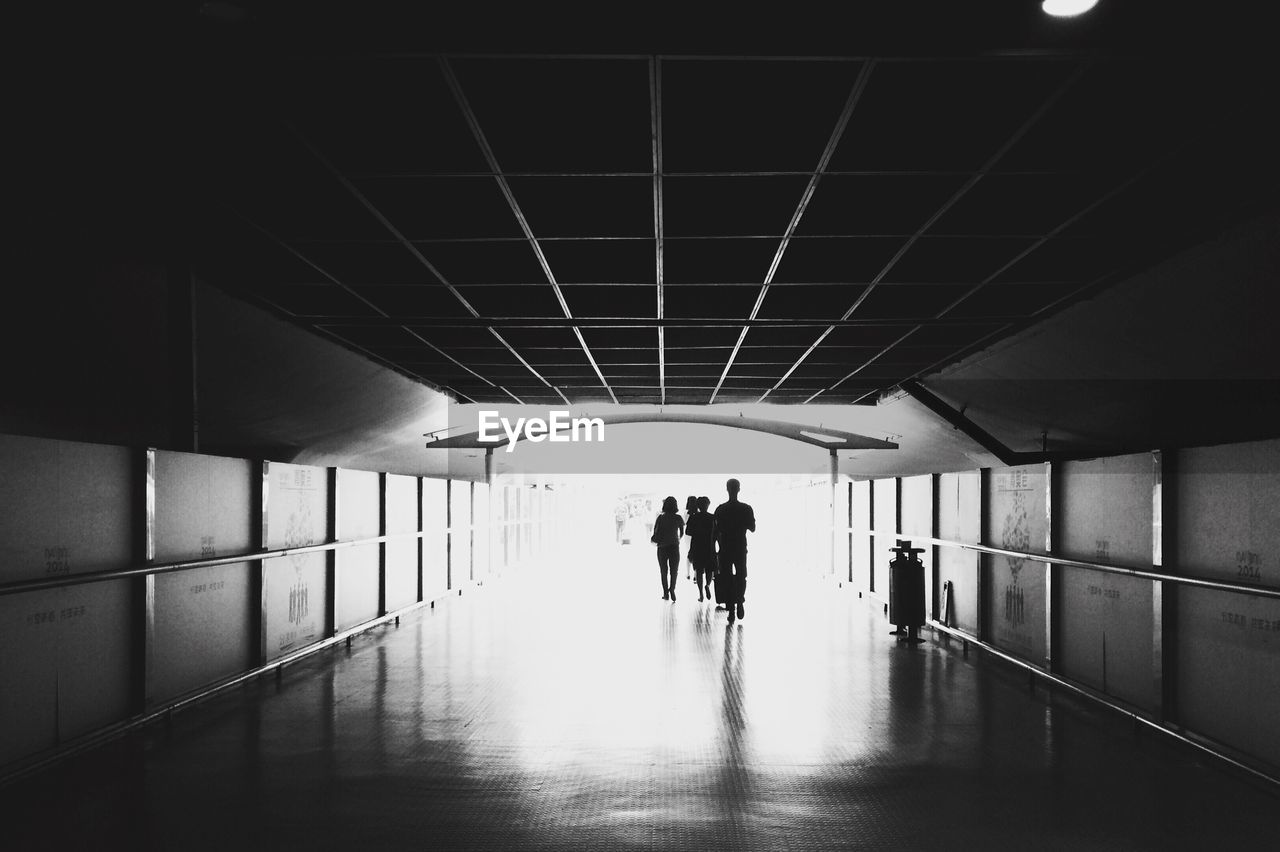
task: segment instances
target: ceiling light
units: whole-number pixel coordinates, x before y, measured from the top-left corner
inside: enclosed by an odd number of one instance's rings
[[[1097,0],[1043,0],[1042,8],[1045,13],[1058,17],[1069,17],[1078,15],[1088,11],[1096,5]]]

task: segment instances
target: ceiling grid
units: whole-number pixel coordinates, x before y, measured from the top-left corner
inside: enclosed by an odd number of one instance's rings
[[[920,378],[1275,204],[1279,139],[1230,64],[1195,64],[1180,55],[1112,53],[1092,48],[1016,52],[825,55],[670,52],[314,52],[288,54],[256,108],[234,98],[211,98],[211,164],[197,260],[281,315],[466,401],[542,404],[871,403],[905,379]]]

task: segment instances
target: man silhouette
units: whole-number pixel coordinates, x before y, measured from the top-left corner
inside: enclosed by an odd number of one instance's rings
[[[714,513],[716,541],[719,547],[718,560],[718,570],[715,581],[718,589],[724,583],[724,599],[730,625],[736,618],[745,618],[744,603],[747,573],[747,547],[746,532],[756,530],[756,520],[751,506],[738,500],[740,485],[739,480],[730,478],[726,483],[729,500],[719,505]]]

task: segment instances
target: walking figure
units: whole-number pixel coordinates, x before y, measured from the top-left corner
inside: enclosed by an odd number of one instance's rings
[[[662,513],[658,515],[654,523],[651,541],[657,545],[657,556],[661,583],[663,588],[663,600],[676,601],[676,588],[680,558],[680,542],[684,528],[684,521],[678,512],[678,505],[674,496],[667,496],[662,505]]]
[[[725,484],[729,500],[718,506],[714,513],[715,537],[719,548],[717,570],[715,579],[717,600],[722,600],[728,612],[728,620],[731,625],[736,618],[745,618],[744,604],[747,574],[747,531],[755,532],[756,521],[752,507],[737,498],[741,487],[738,480],[730,478]]]
[[[687,497],[685,507],[685,517],[686,533],[688,536],[688,521],[698,512],[697,503],[697,497],[691,495]],[[693,560],[691,551],[686,558],[686,579],[693,579]]]
[[[696,499],[695,513],[690,516],[686,524],[685,530],[690,542],[688,556],[693,566],[695,578],[699,592],[699,602],[710,599],[712,592],[711,587],[715,561],[715,525],[714,518],[709,512],[710,499],[704,496]]]

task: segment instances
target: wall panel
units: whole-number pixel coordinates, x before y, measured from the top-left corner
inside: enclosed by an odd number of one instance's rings
[[[450,588],[459,588],[471,581],[471,552],[472,490],[470,481],[452,480],[449,484],[450,525],[449,540]]]
[[[337,596],[336,601],[336,630],[344,630],[379,616],[379,576],[380,544],[371,544],[339,549],[336,553]],[[380,476],[376,472],[339,469],[337,479],[337,537],[341,542],[376,537],[380,529]]]
[[[116,581],[0,597],[0,766],[126,717],[130,711],[132,581]],[[0,494],[0,581],[11,582],[129,567],[133,559],[138,455],[128,448],[0,435],[0,457],[5,461]]]
[[[940,474],[938,486],[939,538],[973,544],[979,543],[981,526],[980,509],[981,474],[977,471]],[[939,548],[938,583],[952,582],[951,611],[953,625],[976,635],[979,631],[978,616],[978,582],[979,556],[976,552],[953,547]]]
[[[851,538],[852,582],[855,588],[864,591],[870,588],[871,568],[871,545],[868,534],[871,527],[870,517],[872,482],[868,480],[852,482],[851,499],[852,503]]]
[[[1280,602],[1213,590],[1186,588],[1179,591],[1176,644],[1178,664],[1177,697],[1181,724],[1247,753],[1263,758],[1280,770],[1280,728],[1277,723],[1276,709],[1280,704]]]
[[[808,481],[794,485],[787,495],[785,501],[769,510],[766,519],[773,530],[781,528],[799,531],[799,535],[784,537],[766,535],[758,538],[760,545],[750,544],[753,551],[759,548],[764,561],[792,565],[794,570],[823,575],[831,574],[831,516],[830,485],[824,481]],[[781,524],[771,516],[780,511],[784,516]],[[761,508],[757,501],[756,516],[761,517]]]
[[[389,612],[416,603],[418,591],[418,559],[419,545],[416,538],[389,539],[385,545],[386,608]],[[418,529],[418,508],[417,478],[410,476],[387,474],[386,479],[386,530],[388,535],[416,533]]]
[[[812,513],[810,516],[816,528],[813,538],[813,550],[812,561],[809,570],[825,576],[832,573],[833,558],[832,535],[832,499],[830,483],[826,479],[812,482],[809,488],[809,499]]]
[[[1143,708],[1155,709],[1156,699],[1153,660],[1153,602],[1151,581],[1084,569],[1062,568],[1056,570],[1059,587],[1057,664],[1061,672],[1089,686]],[[1067,557],[1144,569],[1151,569],[1154,466],[1150,453],[1064,463],[1057,470],[1060,480],[1058,506],[1059,554]]]
[[[1037,664],[1043,663],[1047,650],[1045,622],[1045,563],[1013,557],[983,555],[985,599],[993,643]],[[988,481],[985,543],[1005,549],[1037,553],[1045,552],[1047,524],[1046,497],[1047,478],[1043,464],[991,469]]]
[[[1183,573],[1205,578],[1280,587],[1280,440],[1181,450],[1176,456],[1176,539],[1177,563]]]
[[[901,479],[901,531],[906,539],[916,536],[933,537],[933,477],[929,475],[912,476]],[[927,603],[933,600],[933,545],[915,541],[912,546],[924,548],[924,552],[918,555],[924,565],[926,613],[932,612],[932,607]]]
[[[264,605],[263,646],[266,659],[271,660],[324,638],[329,628],[325,605],[328,595],[327,554],[319,552],[267,559],[263,567],[263,597]],[[329,496],[328,473],[325,468],[271,462],[267,468],[266,531],[265,546],[271,550],[326,543],[328,528]]]
[[[257,638],[252,635],[252,608],[259,606],[251,576],[258,564],[246,562],[159,575],[155,579],[155,610],[149,700],[159,703],[250,667]],[[254,548],[254,466],[246,460],[158,450],[156,454],[155,557],[158,562],[182,561],[248,552]]]
[[[1280,767],[1280,742],[1274,712],[1280,704],[1280,602],[1231,593],[1185,588],[1178,590],[1178,703],[1181,723]],[[1175,459],[1175,567],[1180,574],[1280,588],[1280,452],[1280,440],[1182,450]]]
[[[491,489],[489,485],[484,483],[475,483],[474,490],[473,523],[474,532],[473,539],[473,561],[475,577],[482,580],[487,579],[492,572],[491,557],[492,542],[491,537],[491,508],[490,501]]]
[[[848,479],[839,476],[835,490],[835,504],[833,512],[835,528],[835,540],[834,576],[837,581],[848,581],[850,568],[850,538],[849,533],[850,501],[850,491]]]
[[[447,522],[447,480],[424,478],[422,482],[423,543],[423,590],[424,600],[432,600],[445,594],[448,590],[448,544],[446,528]]]
[[[896,545],[898,480],[891,478],[873,480],[873,495],[874,529],[882,533],[875,536],[871,557],[875,593],[886,600],[889,592],[888,577],[888,564],[893,557],[889,550]]]
[[[504,570],[514,562],[514,545],[511,522],[514,511],[512,492],[511,486],[500,486],[496,493],[496,500],[500,501],[499,516],[501,525],[495,536],[495,547],[498,548],[497,555]],[[625,523],[623,533],[625,536]]]

